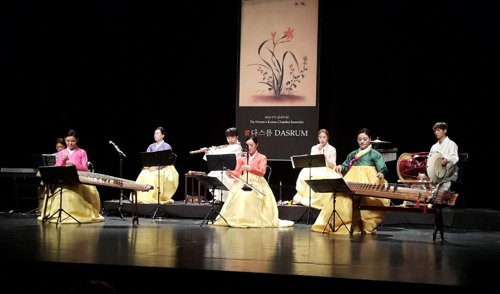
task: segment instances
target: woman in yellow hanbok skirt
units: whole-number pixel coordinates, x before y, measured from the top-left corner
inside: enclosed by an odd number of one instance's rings
[[[336,167],[337,172],[344,174],[344,181],[349,182],[375,184],[379,185],[387,183],[384,178],[388,170],[381,153],[373,149],[371,145],[371,137],[368,129],[364,128],[358,131],[357,141],[360,148],[350,153],[342,164]],[[345,195],[340,193],[336,195],[335,209],[338,214],[333,215],[333,194],[324,206],[311,229],[316,232],[331,232],[341,234],[348,234],[351,229],[353,209],[352,208],[352,199],[350,195]],[[364,233],[371,234],[375,233],[377,227],[382,221],[385,213],[380,211],[376,211],[362,210],[361,217]],[[378,206],[387,206],[391,203],[389,199],[385,199],[370,197],[361,197],[361,205]]]
[[[307,206],[309,205],[313,208],[321,210],[326,202],[330,199],[331,193],[318,193],[313,191],[305,181],[305,180],[324,179],[330,179],[341,178],[340,174],[335,172],[334,169],[336,165],[336,148],[329,144],[329,132],[325,129],[320,129],[318,132],[318,144],[311,147],[310,155],[324,154],[325,158],[325,166],[321,167],[305,168],[302,169],[299,174],[296,183],[296,194],[293,198],[293,204],[297,204]]]
[[[100,215],[101,206],[99,193],[96,187],[92,185],[80,184],[67,184],[57,185],[46,183],[41,190],[45,192],[43,205],[41,209],[41,214],[37,219],[45,222],[70,223],[85,223],[100,222],[104,221],[104,217]],[[67,148],[59,151],[57,155],[56,166],[74,166],[79,171],[88,171],[88,159],[86,151],[76,146],[79,138],[75,130],[69,130],[68,135],[64,138]]]
[[[165,166],[160,166],[144,167],[136,180],[137,183],[144,184],[148,184],[154,187],[154,189],[147,191],[137,191],[137,203],[142,204],[157,204],[158,202],[161,204],[172,204],[175,202],[172,198],[178,188],[179,180],[179,175],[174,165],[169,165]],[[155,129],[154,134],[154,138],[155,142],[148,146],[146,152],[155,152],[168,150],[172,150],[171,146],[163,140],[166,132],[164,128],[160,126]],[[158,196],[158,187],[160,189],[160,193]]]
[[[269,185],[263,176],[265,175],[267,164],[267,157],[257,151],[258,141],[257,136],[253,136],[245,141],[248,146],[248,152],[247,156],[238,158],[236,167],[234,171],[227,171],[231,177],[236,178],[236,182],[230,191],[228,196],[220,212],[213,225],[219,226],[240,227],[256,227],[260,228],[265,227],[288,227],[293,226],[293,222],[286,220],[280,220],[278,216],[278,209],[275,197]],[[242,189],[246,184],[250,189]]]

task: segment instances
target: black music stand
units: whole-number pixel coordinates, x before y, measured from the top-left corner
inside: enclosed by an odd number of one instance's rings
[[[323,231],[324,234],[327,225],[329,225],[333,233],[339,229],[335,229],[335,217],[338,216],[344,226],[351,235],[352,232],[347,226],[336,209],[336,193],[354,194],[342,177],[338,179],[326,179],[306,180],[307,184],[311,187],[313,191],[321,193],[333,193],[333,210]]]
[[[42,154],[43,164],[43,166],[55,166],[57,158],[57,155],[55,154]]]
[[[236,166],[236,155],[233,153],[226,154],[219,154],[213,155],[207,154],[206,156],[208,172],[215,171],[220,171],[220,181],[223,182],[223,175],[226,170],[234,170]],[[213,196],[212,202],[216,201],[215,196],[212,192]],[[222,191],[221,189],[221,203],[222,201]]]
[[[215,177],[205,176],[199,175],[201,176],[195,176],[202,185],[207,189],[212,189],[212,194],[214,194],[216,189],[225,191],[229,191],[229,190],[219,179]],[[208,225],[208,221],[212,221],[212,225],[214,223],[217,216],[218,215],[227,223],[226,219],[220,213],[220,211],[216,208],[216,204],[215,201],[212,201],[212,206],[210,210],[207,214],[204,219],[200,225],[200,227],[206,222]]]
[[[207,161],[207,167],[209,172],[215,170],[219,170],[224,171],[222,170],[228,169],[233,170],[236,166],[236,156],[233,152],[228,154],[222,154],[212,155],[208,154],[206,155]]]
[[[326,166],[325,158],[324,154],[319,154],[315,155],[299,155],[291,156],[292,167],[295,169],[298,168],[309,168],[309,180],[313,179],[312,178],[312,173],[311,168],[316,167],[322,167]],[[311,186],[309,189],[309,203],[307,211],[302,215],[300,219],[307,213],[307,217],[306,224],[309,224],[311,208]]]
[[[77,171],[75,166],[40,166],[39,169],[42,180],[45,184],[52,184],[57,187],[58,184],[60,190],[59,209],[49,216],[46,215],[46,213],[50,189],[45,189],[47,190],[45,200],[44,210],[42,216],[42,222],[44,223],[51,219],[55,215],[57,214],[57,224],[62,222],[62,214],[63,212],[69,217],[73,219],[79,224],[82,223],[79,221],[69,213],[62,208],[62,196],[63,185],[72,185],[80,183]]]
[[[161,166],[173,165],[175,160],[172,150],[163,150],[165,151],[149,152],[141,152],[140,155],[142,163],[144,167],[149,167],[156,166],[158,173],[158,178],[157,195],[158,193],[157,202],[157,207],[150,212],[146,214],[146,216],[152,213],[152,219],[156,218],[159,209],[163,210],[164,214],[162,216],[166,215],[169,217],[171,216],[164,208],[160,206],[160,197],[161,193],[160,188],[160,172]]]

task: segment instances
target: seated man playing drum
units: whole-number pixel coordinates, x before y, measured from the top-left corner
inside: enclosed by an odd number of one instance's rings
[[[459,160],[457,144],[446,135],[448,127],[445,122],[436,122],[432,128],[438,141],[431,148],[427,158],[421,162],[417,162],[416,157],[426,157],[424,154],[416,154],[407,158],[403,158],[400,163],[398,159],[398,176],[404,178],[405,174],[409,170],[413,172],[419,172],[415,179],[423,182],[428,179],[428,184],[430,184],[432,189],[436,189],[440,191],[449,191],[452,182],[457,180],[458,176],[458,168],[457,164]],[[415,204],[410,201],[404,201],[403,206],[412,206]],[[420,172],[425,162],[427,175]],[[419,188],[426,189],[429,186],[421,184]]]
[[[449,190],[452,181],[456,181],[458,176],[458,171],[457,164],[459,160],[457,144],[446,135],[448,127],[445,122],[438,122],[433,125],[433,130],[438,142],[431,147],[427,164],[428,177],[436,184],[442,183],[439,188],[442,191]],[[433,163],[429,160],[433,158],[440,161]],[[443,171],[439,171],[441,168]]]

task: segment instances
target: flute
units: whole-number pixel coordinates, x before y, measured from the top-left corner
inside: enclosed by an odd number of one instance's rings
[[[213,146],[207,149],[210,151],[210,150],[214,150],[224,148],[228,146],[230,144],[223,144],[225,145]],[[208,147],[203,147],[197,150],[190,151],[189,154],[193,154],[202,153],[206,151],[204,150]]]

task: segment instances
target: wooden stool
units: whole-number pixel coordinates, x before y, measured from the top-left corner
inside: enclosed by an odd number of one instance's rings
[[[195,199],[200,205],[202,201],[202,200],[206,202],[206,189],[204,188],[202,189],[200,181],[195,177],[201,175],[205,175],[207,174],[203,172],[193,171],[189,171],[189,172],[185,174],[185,204],[189,202],[194,203]],[[190,189],[188,192],[188,183],[190,179]],[[197,183],[197,188],[195,191],[195,180]]]

